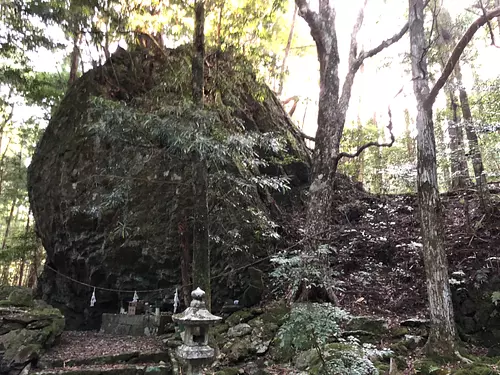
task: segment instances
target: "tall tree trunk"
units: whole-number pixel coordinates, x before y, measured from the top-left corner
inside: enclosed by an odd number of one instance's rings
[[[416,159],[415,148],[415,143],[411,135],[411,131],[410,126],[411,123],[409,110],[405,109],[404,113],[405,123],[405,140],[408,156],[408,160],[413,163]]]
[[[467,186],[470,180],[465,152],[463,132],[460,120],[458,114],[458,106],[457,99],[452,89],[449,88],[445,90],[447,94],[449,108],[452,113],[448,122],[448,133],[450,138],[450,142],[449,144],[451,153],[450,157],[451,163],[451,169],[452,175],[451,186],[452,190],[463,189]]]
[[[288,56],[290,51],[293,38],[296,19],[297,14],[298,10],[297,5],[295,5],[291,26],[287,42],[284,53],[284,56],[282,61],[279,79],[279,86],[277,96],[281,96],[283,89],[284,82],[285,76],[286,64]]]
[[[312,170],[312,181],[309,191],[309,201],[307,209],[305,231],[310,240],[308,252],[317,254],[317,266],[322,267],[323,280],[317,280],[322,286],[322,293],[327,295],[329,300],[334,301],[333,285],[329,271],[329,265],[325,255],[317,253],[318,245],[314,239],[318,233],[327,232],[333,212],[333,205],[335,194],[335,175],[338,166],[340,143],[342,137],[353,84],[356,75],[366,58],[370,58],[399,40],[406,33],[408,24],[404,26],[401,31],[371,50],[358,52],[357,35],[363,23],[366,0],[359,13],[351,35],[351,40],[348,58],[348,71],[341,90],[339,76],[339,55],[335,25],[336,12],[329,0],[320,0],[318,12],[312,11],[307,0],[295,0],[299,14],[308,24],[317,48],[317,52],[320,68],[320,89],[316,138]],[[304,280],[298,294],[298,299],[307,299],[315,291],[306,284],[310,281]]]
[[[500,16],[498,16],[497,19],[497,26],[499,34],[500,36]],[[500,7],[500,0],[495,0],[495,7]]]
[[[373,152],[375,152],[374,159],[374,165],[375,171],[374,175],[372,179],[372,188],[374,193],[379,194],[383,193],[383,165],[382,154],[380,148],[378,148]],[[377,120],[375,113],[372,120],[377,130],[377,137],[383,136],[383,129],[381,133]]]
[[[106,17],[104,36],[104,44],[103,49],[106,61],[110,59],[111,56],[110,51],[110,22],[111,24],[110,17],[110,0],[106,0],[105,3]]]
[[[5,150],[0,157],[0,194],[2,193],[3,185],[4,167],[4,163],[7,152],[8,152],[11,139],[9,137],[9,139],[5,148]]]
[[[26,264],[26,260],[24,254],[21,259],[19,267],[19,271],[18,286],[21,287],[23,286],[24,272]]]
[[[459,96],[463,119],[465,123],[465,127],[469,148],[469,154],[473,167],[476,185],[480,192],[483,209],[485,209],[487,205],[486,201],[488,200],[487,177],[484,168],[482,156],[479,144],[478,137],[473,125],[473,119],[467,92],[462,82],[462,76],[460,66],[458,63],[455,71],[456,71],[457,82],[459,90]]]
[[[190,298],[190,290],[191,280],[190,276],[191,256],[189,243],[189,239],[188,224],[186,217],[187,216],[184,211],[181,216],[180,222],[178,227],[179,237],[181,249],[181,270],[182,292],[182,296],[185,306],[189,306]]]
[[[443,128],[440,123],[435,126],[435,135],[437,139],[437,149],[439,154],[443,156],[439,164],[439,169],[440,167],[442,172],[444,183],[444,190],[449,191],[451,188],[451,176],[449,166],[449,162],[447,154],[446,146]]]
[[[41,265],[43,247],[41,242],[40,239],[37,239],[37,245],[34,250],[33,252],[33,256],[30,262],[30,267],[28,279],[27,283],[27,287],[31,288],[35,288],[37,281],[38,275],[38,271]]]
[[[12,221],[13,221],[14,213],[16,206],[17,201],[17,197],[15,197],[12,202],[8,219],[6,225],[3,238],[2,240],[2,244],[0,252],[4,253],[6,249],[6,245],[9,234]],[[3,285],[5,285],[9,284],[8,275],[8,271],[10,266],[10,262],[9,262],[4,270],[2,277],[2,281]]]
[[[424,0],[409,0],[410,35],[413,85],[418,107],[417,124],[417,152],[418,156],[417,167],[417,181],[419,212],[422,235],[424,261],[426,273],[426,280],[430,311],[431,328],[426,348],[428,353],[436,353],[442,355],[454,355],[455,351],[456,333],[448,274],[448,265],[445,251],[442,225],[443,221],[438,185],[436,158],[436,151],[432,113],[433,100],[429,101],[430,92],[428,78],[426,49],[427,43],[424,28]]]
[[[194,288],[200,287],[206,292],[205,299],[208,307],[210,310],[211,302],[210,265],[210,255],[208,225],[208,199],[207,195],[208,185],[208,176],[207,163],[203,155],[196,155],[193,168],[194,229],[193,236],[193,280]],[[204,0],[197,0],[195,4],[195,12],[194,47],[192,65],[192,95],[195,106],[202,110],[204,105],[204,66],[205,46],[204,37],[205,9]],[[202,134],[207,132],[206,124],[200,124]]]
[[[79,62],[80,53],[79,48],[79,37],[80,39],[79,33],[74,33],[73,40],[73,49],[71,53],[70,69],[68,85],[70,85],[74,82],[76,81],[78,72]]]
[[[364,153],[362,153],[355,161],[356,170],[355,171],[355,176],[357,181],[363,184],[364,180],[364,161],[365,163]],[[360,144],[364,141],[363,136],[363,124],[362,124],[360,116],[358,114],[357,119],[357,128],[358,136],[357,143]]]
[[[24,273],[26,264],[26,254],[27,253],[23,252],[21,259],[19,271],[19,277],[18,286],[22,286],[22,282],[24,277]],[[27,220],[25,230],[25,241],[27,241],[29,232],[30,224],[30,219],[31,207],[28,212]]]
[[[2,148],[6,128],[12,119],[14,112],[14,105],[11,105],[11,110],[8,112],[2,112],[2,122],[0,126],[0,153]],[[5,148],[5,150],[2,154],[0,160],[0,196],[2,192],[3,180],[3,168],[5,157],[8,151],[10,142],[10,137]],[[10,88],[9,92],[6,102],[7,104],[12,97],[14,92],[12,88]]]

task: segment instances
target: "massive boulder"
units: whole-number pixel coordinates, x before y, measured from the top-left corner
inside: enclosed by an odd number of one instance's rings
[[[28,172],[29,195],[38,233],[47,252],[46,266],[39,280],[38,295],[64,312],[68,329],[98,328],[102,312],[116,312],[138,289],[140,298],[152,302],[169,301],[181,283],[181,266],[189,274],[188,259],[182,260],[191,247],[192,181],[193,152],[185,150],[190,140],[195,143],[204,141],[196,137],[196,126],[201,120],[211,124],[207,159],[230,158],[224,163],[209,166],[210,185],[209,189],[213,303],[216,308],[228,300],[238,299],[245,305],[256,304],[264,291],[262,268],[267,262],[260,262],[281,246],[290,215],[301,207],[303,188],[309,181],[309,156],[305,144],[276,97],[266,86],[259,83],[242,58],[220,53],[208,53],[206,65],[206,111],[198,112],[190,107],[190,48],[184,47],[154,55],[145,50],[130,52],[120,48],[106,63],[86,73],[73,84],[55,112],[39,143]],[[250,143],[259,159],[256,163],[227,153],[232,148],[245,148]],[[290,190],[273,190],[271,186],[281,177],[289,178]],[[96,290],[97,304],[90,308],[92,285],[109,290]],[[255,264],[250,270],[242,266]],[[140,291],[159,289],[153,292]]]

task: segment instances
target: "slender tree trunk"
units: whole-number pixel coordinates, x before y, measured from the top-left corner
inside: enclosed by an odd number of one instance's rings
[[[417,168],[417,181],[419,212],[422,234],[424,263],[426,272],[426,280],[430,311],[431,328],[426,346],[427,352],[443,355],[454,355],[455,351],[456,333],[448,274],[448,265],[445,251],[442,225],[443,221],[440,198],[438,188],[436,157],[436,151],[432,113],[433,100],[429,101],[430,92],[428,78],[426,48],[427,42],[424,29],[424,0],[409,0],[410,39],[413,81],[414,92],[418,102],[417,129],[417,151],[418,155]]]
[[[363,184],[364,180],[364,153],[362,153],[355,161],[355,165],[356,169],[355,172],[356,180],[361,183]],[[358,114],[357,119],[357,130],[358,134],[357,141],[358,144],[362,144],[364,140],[363,137],[363,125],[359,116]]]
[[[217,28],[216,39],[217,37],[216,43],[217,41],[217,47],[220,52],[222,43],[221,37],[222,21],[223,16],[223,12],[225,4],[225,1],[222,1],[221,6],[220,4],[218,19]]]
[[[26,254],[27,253],[23,252],[21,259],[19,271],[19,277],[18,286],[22,286],[22,282],[24,277],[24,273],[26,264]],[[29,209],[27,219],[25,230],[25,241],[29,240],[28,239],[30,224],[30,217],[31,209]]]
[[[11,139],[9,137],[9,139],[4,152],[2,154],[0,158],[0,195],[1,195],[3,187],[3,183],[4,167],[4,163],[7,152],[8,152]]]
[[[500,36],[500,16],[498,17],[497,18],[497,28]],[[500,0],[495,0],[495,7],[500,7]]]
[[[27,283],[27,287],[31,288],[35,288],[37,282],[38,272],[39,269],[41,264],[43,247],[40,240],[38,238],[37,240],[37,244],[39,244],[35,247],[31,261],[30,269]]]
[[[205,48],[204,24],[205,20],[205,9],[203,0],[197,0],[195,4],[195,13],[194,46],[192,64],[192,90],[193,102],[198,108],[202,109],[204,105],[204,99],[203,95],[204,91],[204,70]]]
[[[437,138],[437,150],[442,156],[439,167],[441,168],[443,176],[444,184],[444,190],[449,191],[451,188],[451,176],[449,166],[449,162],[447,154],[445,141],[444,134],[441,124],[437,124],[435,128],[435,134]]]
[[[295,0],[299,14],[308,24],[317,48],[317,52],[320,68],[320,92],[318,106],[318,120],[312,170],[312,181],[309,191],[309,203],[307,208],[305,232],[310,241],[309,248],[311,255],[316,251],[318,264],[322,267],[322,274],[323,280],[317,280],[322,286],[322,292],[328,296],[328,300],[335,302],[327,255],[317,253],[319,244],[314,240],[318,233],[327,232],[333,213],[333,204],[335,196],[335,175],[338,166],[340,142],[342,137],[348,108],[355,76],[366,58],[372,57],[387,47],[400,40],[407,30],[407,24],[402,28],[400,32],[371,50],[358,52],[357,36],[363,22],[366,0],[359,13],[351,35],[351,40],[348,58],[348,71],[341,90],[339,76],[339,54],[335,24],[336,13],[333,4],[328,0],[320,0],[318,12],[312,11],[307,0]],[[305,284],[311,282],[304,279],[298,294],[298,299],[307,299],[314,291]]]
[[[79,50],[79,37],[80,39],[79,33],[75,33],[73,37],[73,50],[71,54],[70,71],[68,85],[70,85],[74,82],[76,81],[78,72],[79,62],[80,51]]]
[[[415,143],[411,135],[410,123],[411,123],[409,110],[405,109],[404,113],[405,121],[405,141],[408,154],[408,159],[412,162],[416,161],[415,144]]]
[[[207,163],[203,155],[197,155],[194,162],[193,185],[194,213],[193,258],[193,280],[194,288],[199,287],[205,291],[205,299],[208,307],[210,310],[211,302],[210,267],[210,255],[208,225],[208,199],[207,195],[208,185],[208,176]],[[192,66],[192,94],[194,104],[201,110],[204,105],[204,66],[205,46],[204,37],[205,9],[204,0],[197,0],[195,4],[195,15],[194,46]],[[205,124],[201,124],[201,134],[207,131]]]
[[[182,295],[185,306],[189,306],[190,300],[190,287],[191,283],[190,274],[191,256],[189,242],[189,238],[188,225],[186,217],[186,212],[182,214],[181,222],[179,225],[179,234],[182,253],[181,254],[181,269],[182,291]]]
[[[2,240],[1,253],[4,253],[6,249],[6,245],[14,215],[15,207],[16,209],[17,198],[14,198],[12,202],[4,233],[3,239]],[[5,285],[9,284],[8,276],[9,266],[10,268],[10,263],[11,262],[7,261],[8,262],[5,266],[4,271],[2,277],[2,281],[3,285]]]
[[[279,78],[279,82],[278,95],[279,96],[282,94],[285,76],[286,64],[287,59],[290,51],[293,38],[296,19],[297,14],[298,10],[297,5],[295,5],[290,31],[285,49],[284,54],[283,60],[281,65],[281,69]]]
[[[18,286],[21,287],[23,286],[24,272],[26,264],[26,260],[24,255],[23,255],[20,262],[19,269],[19,273]]]
[[[466,158],[463,133],[461,122],[458,115],[458,102],[452,89],[446,89],[449,107],[451,113],[451,117],[448,122],[448,132],[450,139],[451,162],[452,182],[451,186],[452,190],[463,189],[467,186],[470,180]]]
[[[11,105],[11,110],[8,112],[2,113],[2,122],[0,128],[0,153],[2,148],[5,133],[5,129],[12,119],[14,112],[14,105]],[[10,137],[4,150],[2,154],[0,160],[0,196],[2,192],[3,180],[3,172],[4,172],[3,168],[5,157],[8,151],[10,142]],[[6,101],[7,103],[11,99],[14,92],[12,88],[10,88],[8,96]]]
[[[7,261],[3,266],[2,268],[1,285],[9,285],[9,274],[10,262]]]
[[[465,127],[469,148],[469,154],[473,167],[476,185],[478,187],[483,208],[486,209],[488,205],[487,203],[488,199],[487,178],[484,168],[482,156],[479,144],[478,137],[473,125],[473,119],[467,92],[462,82],[462,76],[460,66],[458,63],[456,69],[457,82],[459,90],[459,96],[463,119],[464,119]]]

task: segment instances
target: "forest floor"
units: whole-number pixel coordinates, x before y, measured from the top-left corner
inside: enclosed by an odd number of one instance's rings
[[[354,314],[363,315],[377,315],[395,319],[404,319],[410,317],[425,316],[427,303],[425,280],[417,202],[416,195],[397,195],[379,196],[365,195],[357,198],[357,203],[340,206],[339,221],[332,226],[328,239],[333,249],[332,264],[338,289],[337,294],[342,307]],[[477,285],[485,281],[494,272],[500,270],[500,183],[489,184],[490,194],[489,214],[480,208],[480,201],[475,190],[466,190],[442,195],[445,238],[445,246],[448,258],[450,274]]]
[[[331,261],[337,287],[337,294],[341,307],[355,315],[373,315],[386,318],[391,325],[408,318],[427,318],[427,301],[419,222],[417,214],[417,197],[412,195],[373,196],[359,190],[352,196],[344,196],[338,207],[339,216],[324,239],[333,249]],[[471,190],[442,194],[442,199],[445,221],[444,226],[450,273],[478,285],[487,280],[490,274],[497,273],[500,269],[500,184],[490,184],[490,212],[485,214],[475,191]],[[61,343],[46,353],[43,359],[48,362],[74,360],[76,364],[81,359],[105,355],[116,355],[132,352],[150,353],[161,352],[162,344],[158,339],[145,337],[119,338],[94,332],[64,332]],[[297,370],[276,365],[266,368],[270,374],[295,374]],[[480,350],[474,354],[481,356],[485,354]]]

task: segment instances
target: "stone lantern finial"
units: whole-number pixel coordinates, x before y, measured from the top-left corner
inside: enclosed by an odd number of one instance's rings
[[[194,299],[199,300],[201,301],[205,295],[206,294],[200,287],[196,287],[198,288],[191,292],[191,297]]]

